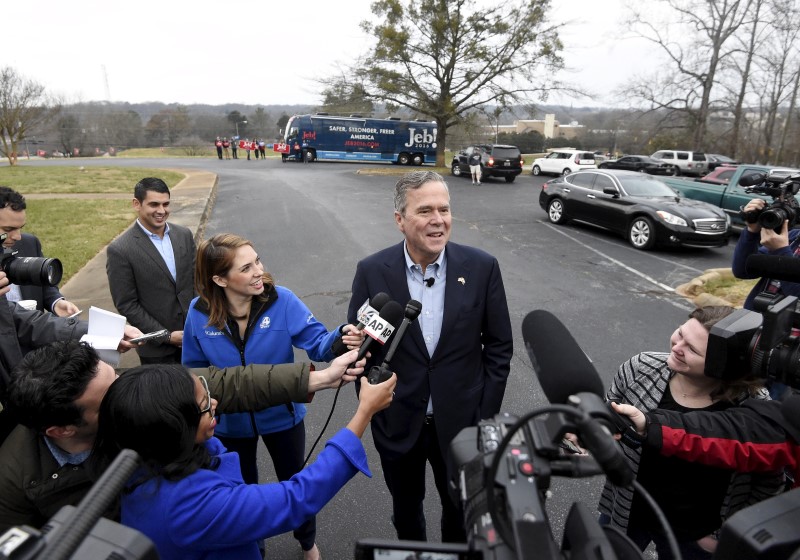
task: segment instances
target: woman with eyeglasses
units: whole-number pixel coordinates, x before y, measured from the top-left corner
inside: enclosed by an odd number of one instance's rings
[[[289,289],[276,285],[272,275],[267,272],[251,241],[234,234],[223,232],[199,244],[196,258],[195,285],[199,296],[191,302],[184,329],[182,361],[186,367],[226,367],[256,363],[290,363],[294,361],[294,348],[305,350],[311,360],[328,362],[333,358],[332,344],[340,336],[341,328],[330,331],[316,319],[306,305]],[[263,440],[271,457],[278,480],[287,480],[301,469],[305,458],[305,404],[297,402],[248,413],[221,414],[216,431],[226,450],[238,453],[244,482],[250,484],[258,483],[257,450],[259,436]],[[306,560],[318,560],[319,550],[315,543],[316,531],[315,519],[311,518],[298,527],[294,527],[294,537],[299,541]],[[352,347],[360,344],[363,336],[346,334],[341,340]]]
[[[100,405],[98,434],[93,455],[101,467],[110,463],[123,448],[133,449],[142,457],[143,465],[131,479],[121,499],[121,523],[140,531],[153,541],[162,560],[224,559],[255,560],[262,558],[258,545],[261,540],[290,530],[314,515],[359,471],[371,477],[361,439],[373,415],[391,403],[396,377],[375,386],[361,380],[358,409],[348,424],[330,439],[314,463],[284,482],[265,484],[245,484],[241,477],[238,454],[226,451],[214,434],[217,403],[204,380],[178,365],[144,365],[128,371],[112,384]]]

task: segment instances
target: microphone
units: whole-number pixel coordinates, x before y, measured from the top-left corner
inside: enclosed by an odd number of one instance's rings
[[[800,283],[800,258],[792,256],[782,256],[758,254],[753,254],[746,259],[746,270],[749,275],[754,275],[792,282]]]
[[[379,292],[365,302],[359,309],[357,315],[358,323],[356,327],[359,331],[363,330],[365,326],[374,315],[378,315],[380,311],[383,307],[390,299],[389,295],[384,292]],[[331,349],[335,356],[340,356],[348,351],[347,347],[343,342],[340,336],[333,343]]]
[[[435,281],[435,277],[430,277],[426,279],[425,278],[424,282],[426,285],[426,287],[431,287],[434,285]]]
[[[394,326],[400,322],[404,311],[396,301],[389,301],[383,306],[378,317],[374,317],[365,325],[363,330],[368,336],[361,346],[355,361],[361,360],[366,354],[372,342],[376,339],[382,346],[388,339],[394,331]]]
[[[528,314],[523,320],[522,331],[524,341],[538,379],[549,401],[553,403],[577,405],[578,409],[584,413],[577,423],[582,441],[613,484],[628,486],[633,482],[634,476],[619,446],[611,436],[609,426],[614,428],[613,410],[603,402],[603,384],[594,366],[567,329],[555,316],[545,310],[537,310]]]
[[[741,178],[738,184],[743,187],[755,186],[763,182],[767,178],[767,173],[754,173],[752,174],[748,174]]]
[[[400,326],[395,334],[391,344],[383,360],[382,366],[388,366],[407,328],[419,315],[422,309],[422,304],[415,300],[411,299],[407,304],[404,311],[404,317]]]

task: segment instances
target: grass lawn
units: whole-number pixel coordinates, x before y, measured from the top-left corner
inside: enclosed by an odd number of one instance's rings
[[[43,252],[46,257],[55,257],[61,260],[64,270],[62,285],[136,218],[131,205],[134,185],[143,177],[154,176],[161,178],[172,188],[185,176],[181,173],[150,168],[120,168],[88,167],[81,171],[79,167],[28,167],[21,165],[13,168],[0,166],[0,185],[8,186],[25,195],[54,195],[46,198],[27,198],[27,221],[24,231],[37,235],[42,242]],[[74,199],[57,197],[74,193],[115,193],[130,194],[130,198],[118,199]]]

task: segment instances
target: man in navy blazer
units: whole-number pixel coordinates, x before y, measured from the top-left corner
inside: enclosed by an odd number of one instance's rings
[[[393,521],[399,539],[428,540],[423,510],[426,462],[430,462],[443,510],[441,523],[442,541],[463,543],[465,535],[461,510],[448,496],[446,458],[450,441],[463,429],[500,412],[513,351],[513,340],[505,292],[498,261],[485,251],[449,242],[451,223],[449,191],[441,175],[426,171],[416,171],[402,176],[395,188],[395,221],[406,240],[366,258],[358,263],[353,283],[348,319],[351,324],[357,324],[357,309],[369,298],[383,291],[403,306],[411,298],[422,302],[422,313],[408,329],[390,364],[398,379],[394,401],[389,408],[375,415],[371,424],[374,442],[380,455],[384,477],[393,499]],[[386,347],[373,352],[368,367],[382,361]]]
[[[6,233],[6,238],[3,242],[3,250],[9,248],[16,252],[15,257],[43,257],[40,241],[35,235],[21,232],[27,221],[26,210],[26,202],[24,196],[10,188],[5,186],[0,186],[0,233]],[[58,316],[65,317],[80,311],[78,307],[65,299],[56,286],[27,284],[19,285],[12,284],[7,297],[8,301],[32,300],[36,301],[36,308],[40,310],[49,311]]]
[[[145,333],[168,329],[168,338],[149,342],[137,348],[141,363],[180,363],[184,324],[194,292],[195,243],[193,234],[187,227],[166,223],[170,213],[170,191],[166,184],[159,178],[144,178],[135,186],[133,204],[138,217],[135,223],[108,246],[106,267],[111,295],[118,312],[126,317],[129,323]]]

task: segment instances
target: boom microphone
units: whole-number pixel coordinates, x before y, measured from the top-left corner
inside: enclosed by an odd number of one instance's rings
[[[422,309],[422,303],[412,299],[407,304],[404,311],[404,317],[400,326],[393,336],[392,342],[386,353],[383,361],[380,366],[373,366],[370,370],[367,377],[370,384],[375,384],[383,382],[390,378],[392,373],[388,366],[392,358],[402,339],[407,328],[419,315]]]
[[[587,356],[564,325],[552,314],[543,310],[536,310],[529,313],[524,319],[522,325],[523,338],[535,372],[545,394],[551,403],[567,404],[569,395],[585,392],[590,392],[603,397],[604,387],[596,370]]]
[[[755,173],[746,175],[740,179],[738,184],[743,187],[754,186],[763,183],[767,176],[767,173]]]
[[[616,414],[603,403],[603,384],[594,366],[566,328],[555,316],[545,310],[537,310],[528,314],[523,320],[522,331],[524,341],[538,379],[549,401],[553,403],[575,405],[583,414],[577,425],[584,444],[612,483],[627,486],[633,482],[634,476],[619,446],[611,436],[604,422],[609,422],[614,425],[612,414]],[[602,427],[598,420],[604,421]]]
[[[363,330],[367,335],[366,340],[362,343],[355,361],[361,360],[366,354],[370,346],[374,340],[378,340],[379,344],[384,344],[395,330],[394,326],[402,321],[403,309],[396,301],[389,301],[383,306],[378,317],[373,317],[369,323],[365,325]]]
[[[356,327],[359,331],[362,331],[370,318],[374,315],[378,315],[383,307],[390,299],[389,295],[383,292],[379,292],[370,299],[359,309],[358,318],[359,321]],[[332,345],[331,349],[335,356],[340,356],[348,351],[347,347],[343,342],[341,337],[337,337]]]
[[[800,259],[792,256],[782,256],[758,254],[753,254],[746,259],[746,270],[748,275],[759,276],[792,282],[800,283]]]

